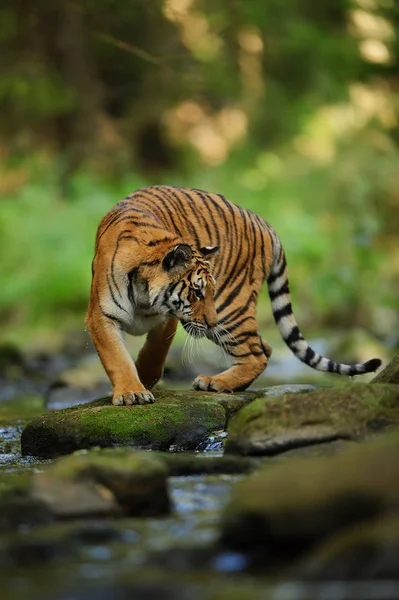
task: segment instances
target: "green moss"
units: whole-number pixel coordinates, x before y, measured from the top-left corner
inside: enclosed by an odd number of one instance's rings
[[[259,454],[274,454],[296,446],[300,446],[325,440],[341,438],[352,438],[391,425],[399,425],[399,386],[391,385],[348,384],[348,385],[320,389],[302,394],[287,394],[278,398],[263,397],[255,400],[233,417],[228,428],[229,436],[226,443],[226,451]]]
[[[22,526],[29,527],[47,523],[52,520],[52,516],[47,506],[39,500],[32,497],[32,493],[33,473],[23,472],[25,473],[4,473],[0,475],[0,531],[9,531],[16,530]]]
[[[21,443],[23,454],[46,456],[68,453],[76,449],[97,446],[129,445],[160,450],[167,450],[173,445],[192,450],[213,431],[223,429],[225,424],[225,414],[223,408],[210,395],[180,394],[172,393],[162,394],[154,405],[144,405],[115,407],[105,400],[43,415],[27,425],[22,434]]]
[[[392,383],[399,384],[399,355],[396,355],[392,360],[377,376],[372,379],[371,383]]]
[[[115,470],[122,474],[134,473],[137,478],[147,476],[149,472],[156,471],[166,476],[167,472],[166,464],[154,453],[127,451],[121,448],[111,449],[110,448],[99,451],[92,450],[88,452],[76,452],[72,455],[60,458],[53,463],[47,470],[57,477],[77,480],[86,478],[90,472],[94,474],[111,470]]]

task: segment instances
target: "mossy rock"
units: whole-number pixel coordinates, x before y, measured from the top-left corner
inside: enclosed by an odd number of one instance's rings
[[[232,417],[243,408],[252,402],[257,398],[262,397],[278,397],[289,393],[297,395],[305,393],[316,389],[315,386],[308,384],[284,384],[280,385],[274,385],[265,387],[257,390],[225,395],[220,397],[220,401],[226,412],[227,423],[229,423]]]
[[[399,572],[399,516],[389,516],[367,523],[363,523],[336,535],[319,545],[290,570],[290,578],[304,580],[339,580],[340,582],[350,580],[397,580]]]
[[[31,496],[31,490],[33,474],[28,472],[22,473],[4,473],[0,474],[0,532],[3,531],[15,530],[21,527],[28,527],[42,525],[52,522],[53,518],[51,512],[46,504],[40,500],[36,499]]]
[[[96,446],[105,447],[127,445],[145,449],[162,450],[178,449],[193,450],[213,432],[225,428],[225,412],[219,401],[209,393],[159,391],[156,396],[157,402],[150,405],[112,406],[107,399],[54,412],[47,413],[29,423],[22,432],[21,443],[22,454],[43,457],[50,457],[70,453],[76,450]]]
[[[232,418],[228,428],[228,436],[225,448],[226,452],[247,455],[275,455],[291,449],[342,439],[355,439],[368,433],[376,431],[388,426],[397,426],[399,422],[399,385],[381,384],[346,384],[341,386],[319,389],[298,395],[287,394],[278,398],[262,397],[253,401]]]
[[[377,374],[377,376],[372,379],[371,383],[373,384],[382,383],[386,383],[399,384],[399,354],[394,357],[384,369]]]
[[[399,480],[399,434],[392,435],[373,442],[363,443],[329,457],[294,459],[272,463],[235,485],[230,502],[223,518],[221,542],[226,547],[251,553],[259,551],[264,558],[289,560],[307,550],[334,534],[350,526],[371,520],[387,514],[398,514]]]
[[[59,459],[49,467],[34,475],[31,493],[32,497],[46,504],[56,517],[96,516],[125,514],[132,516],[149,516],[169,513],[171,508],[167,487],[167,478],[168,470],[165,464],[153,454],[146,452],[121,453],[110,448],[96,452],[79,452]]]

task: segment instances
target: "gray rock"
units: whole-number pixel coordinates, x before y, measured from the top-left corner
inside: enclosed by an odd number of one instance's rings
[[[121,455],[118,451],[102,450],[74,454],[60,459],[43,471],[35,474],[32,484],[31,497],[45,504],[56,518],[127,514],[131,516],[167,514],[170,510],[170,503],[167,487],[167,469],[163,462],[149,453],[132,453]]]

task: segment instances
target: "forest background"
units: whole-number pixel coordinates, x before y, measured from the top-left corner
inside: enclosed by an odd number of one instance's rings
[[[40,337],[83,328],[90,284],[94,239],[97,223],[112,205],[140,186],[161,183],[196,187],[221,193],[234,202],[258,212],[277,229],[287,252],[294,308],[305,335],[328,335],[354,330],[381,344],[390,355],[399,344],[399,35],[399,4],[394,0],[131,0],[2,0],[0,16],[0,333],[3,340],[27,344]],[[262,330],[274,328],[266,292],[259,305]]]

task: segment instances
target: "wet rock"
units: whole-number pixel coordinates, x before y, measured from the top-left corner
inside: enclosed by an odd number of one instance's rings
[[[103,450],[104,451],[77,453],[60,459],[44,471],[34,474],[31,495],[35,499],[44,503],[49,507],[53,515],[59,518],[127,514],[125,515],[143,516],[165,514],[170,511],[170,502],[167,489],[167,469],[163,462],[147,452],[123,454],[117,451]]]
[[[369,580],[378,579],[393,580],[397,579],[399,572],[399,516],[383,518],[374,522],[358,525],[334,536],[318,546],[313,551],[290,570],[291,577],[295,579],[308,580],[337,580],[341,581],[352,580]]]
[[[88,405],[84,405],[46,414],[28,424],[22,433],[21,446],[23,454],[46,457],[69,453],[81,448],[129,445],[139,448],[159,450],[167,450],[171,447],[187,450],[193,450],[213,432],[225,428],[225,414],[223,408],[211,393],[191,392],[158,391],[156,404],[115,407],[111,405],[109,400],[102,400]]]
[[[48,524],[53,520],[51,512],[44,502],[27,497],[5,498],[0,498],[0,531],[9,531],[17,529],[21,527],[30,527]]]
[[[265,565],[268,560],[289,561],[331,536],[352,526],[386,515],[399,515],[399,435],[362,444],[329,457],[293,459],[271,464],[235,485],[231,499],[223,519],[221,541],[222,545],[231,549],[251,553],[259,552]]]
[[[229,422],[232,416],[257,398],[262,397],[277,397],[288,393],[297,394],[304,393],[316,389],[315,386],[307,384],[287,384],[283,385],[275,385],[262,388],[257,390],[253,390],[242,393],[237,393],[225,396],[220,401],[226,411],[227,422]]]
[[[210,457],[205,454],[201,454],[191,455],[183,453],[160,453],[156,455],[166,464],[170,476],[188,476],[208,474],[208,475],[223,474],[236,474],[247,473],[252,471],[260,465],[259,460],[247,457],[231,456]]]
[[[47,524],[53,521],[51,512],[46,504],[40,500],[32,498],[30,494],[32,479],[32,475],[28,473],[14,473],[12,474],[2,474],[0,478],[0,531],[10,531],[27,526],[35,526]]]
[[[229,394],[192,391],[155,390],[156,403],[152,405],[113,407],[109,397],[84,405],[79,405],[52,414],[48,413],[28,424],[22,433],[21,444],[23,454],[44,457],[49,457],[72,452],[78,449],[96,446],[104,447],[126,445],[155,450],[194,450],[204,448],[210,435],[215,431],[225,430],[226,421],[230,416],[260,396],[275,396],[287,390],[302,392],[312,386],[294,385],[289,386],[274,386],[260,390]]]
[[[355,439],[368,433],[376,431],[392,425],[399,426],[399,386],[386,384],[371,386],[367,384],[346,384],[338,387],[322,388],[299,395],[287,394],[276,399],[268,397],[257,398],[232,418],[228,428],[228,436],[225,448],[226,452],[248,455],[275,455],[291,449],[343,439]]]
[[[72,479],[56,476],[52,473],[46,472],[38,474],[35,478],[33,488],[33,496],[36,500],[45,504],[56,518],[64,518],[114,516],[121,514],[120,508],[113,494],[105,487],[89,478],[85,481],[75,481]]]
[[[377,376],[372,379],[371,383],[386,383],[399,384],[399,354],[395,356],[383,370],[379,372]]]

